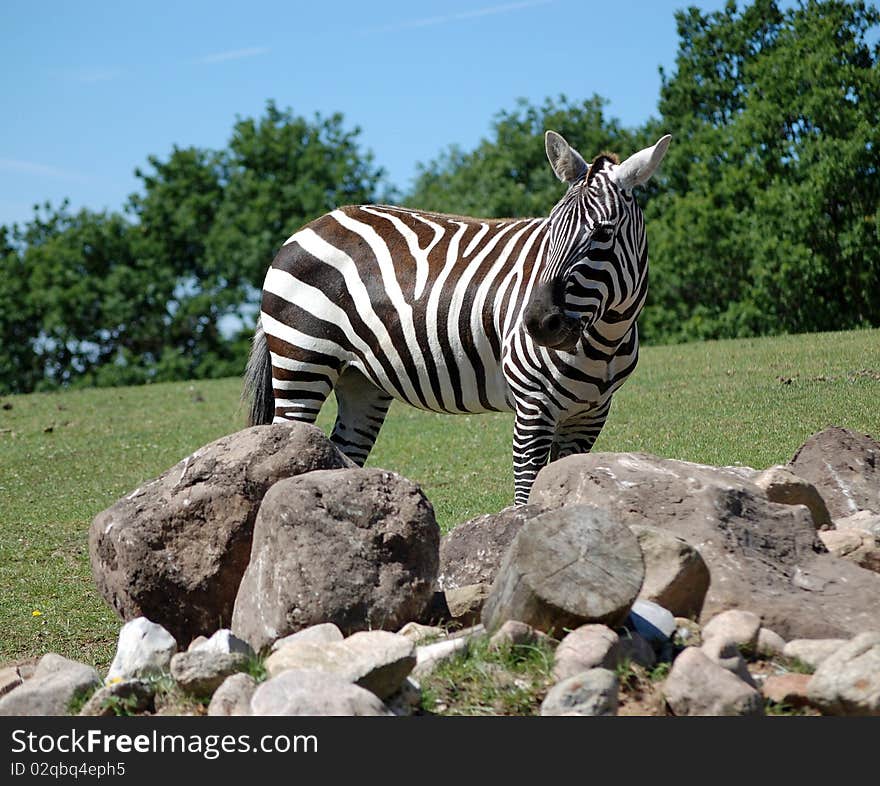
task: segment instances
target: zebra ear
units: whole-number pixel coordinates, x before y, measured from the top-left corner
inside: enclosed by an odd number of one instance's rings
[[[613,169],[610,175],[611,179],[618,184],[621,189],[628,190],[646,183],[654,173],[660,164],[672,139],[671,135],[664,135],[657,143],[634,154]]]
[[[560,134],[548,130],[545,135],[545,147],[547,156],[555,174],[560,181],[570,184],[582,177],[589,168],[582,156],[573,148],[567,142]]]

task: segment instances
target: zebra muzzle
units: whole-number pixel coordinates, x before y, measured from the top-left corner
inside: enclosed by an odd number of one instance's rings
[[[554,305],[552,301],[552,292],[545,291],[536,294],[531,300],[524,312],[524,323],[527,331],[531,337],[537,344],[561,351],[571,351],[576,345],[581,333],[581,320],[576,316],[570,314]]]

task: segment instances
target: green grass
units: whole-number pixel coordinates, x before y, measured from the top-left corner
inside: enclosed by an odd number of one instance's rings
[[[111,660],[119,623],[94,591],[88,562],[87,531],[92,517],[147,479],[155,476],[201,445],[243,426],[244,416],[238,405],[238,379],[2,397],[0,412],[0,663],[52,650],[103,667]],[[786,461],[809,435],[832,424],[880,435],[880,330],[850,332],[645,348],[637,371],[620,392],[595,450],[638,451],[710,464],[743,464],[760,467]],[[445,416],[423,413],[395,403],[368,464],[394,470],[420,483],[432,502],[443,530],[478,514],[499,509],[512,502],[511,415]],[[333,419],[332,401],[318,423],[326,428]]]

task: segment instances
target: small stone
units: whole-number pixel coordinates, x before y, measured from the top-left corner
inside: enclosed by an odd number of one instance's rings
[[[277,640],[272,644],[271,649],[272,653],[292,642],[308,641],[316,644],[327,643],[340,642],[345,638],[340,629],[333,623],[319,623]]]
[[[859,530],[868,532],[878,538],[880,538],[880,514],[870,510],[861,510],[851,515],[835,519],[834,524],[836,530]]]
[[[251,700],[257,687],[257,682],[251,675],[243,673],[236,673],[227,677],[214,693],[207,711],[208,716],[228,717],[247,716],[251,715]]]
[[[65,658],[55,653],[48,653],[40,659],[32,677],[0,698],[0,716],[51,716],[68,715],[72,703],[78,698],[89,695],[101,686],[100,676],[92,667]]]
[[[756,652],[758,635],[761,627],[761,620],[759,616],[751,612],[737,609],[732,609],[716,615],[703,626],[702,635],[704,644],[713,638],[719,638],[732,643],[742,650],[749,652]]]
[[[265,664],[268,674],[273,677],[287,670],[314,670],[332,673],[375,693],[381,699],[387,698],[396,692],[416,664],[416,647],[410,639],[385,631],[366,631],[353,634],[341,642],[321,644],[307,641],[291,642],[270,655]]]
[[[757,654],[764,656],[777,656],[782,655],[786,643],[784,639],[774,631],[768,628],[762,627],[759,631],[757,646]]]
[[[618,680],[615,672],[601,668],[594,668],[568,678],[553,686],[542,703],[540,712],[541,716],[575,715],[580,716],[613,716],[617,714],[618,698]]]
[[[281,673],[258,686],[251,701],[251,714],[257,716],[388,716],[392,714],[375,694],[352,683],[340,675],[321,671],[292,669]]]
[[[475,584],[445,590],[446,600],[450,615],[453,620],[463,625],[471,625],[479,621],[481,612],[489,593],[490,587],[484,584]]]
[[[785,645],[782,653],[784,657],[795,659],[805,664],[815,670],[831,655],[847,643],[847,639],[795,639]]]
[[[79,716],[100,717],[108,717],[139,714],[152,709],[155,695],[155,684],[152,680],[130,679],[117,682],[104,686],[94,693],[79,712]]]
[[[595,668],[615,669],[620,662],[622,654],[618,635],[605,625],[591,624],[579,627],[565,636],[555,651],[553,673],[555,680],[561,681]]]
[[[409,622],[398,631],[398,634],[412,641],[417,645],[442,638],[446,637],[446,632],[444,628],[437,626],[424,625],[416,622]]]
[[[783,704],[793,707],[802,707],[809,704],[808,687],[812,675],[796,673],[770,675],[764,681],[761,687],[762,694],[767,699],[777,704]]]
[[[536,630],[527,624],[513,620],[507,620],[489,639],[489,649],[494,650],[513,647],[534,646],[539,644],[554,647],[558,644],[556,640],[542,632]]]
[[[746,662],[735,642],[722,636],[717,635],[704,642],[701,648],[704,654],[723,668],[737,676],[752,687],[757,687],[756,683],[748,670]]]
[[[165,628],[143,617],[138,617],[124,624],[120,631],[116,653],[107,675],[107,681],[119,679],[126,680],[130,679],[157,676],[168,672],[171,659],[177,650],[176,640]]]
[[[223,654],[240,653],[248,657],[254,657],[255,653],[248,643],[237,637],[228,629],[220,629],[209,638],[195,646],[191,645],[188,651],[201,651],[218,653]]]
[[[863,568],[876,572],[880,572],[880,546],[877,539],[871,532],[855,529],[820,531],[819,536],[825,546],[832,555],[848,560]]]
[[[826,503],[813,484],[795,474],[788,468],[779,465],[768,468],[751,480],[767,494],[767,498],[772,502],[791,505],[802,504],[809,509],[817,529],[831,527],[831,519]]]
[[[202,650],[196,650],[192,652],[179,653],[171,659],[171,674],[183,692],[199,697],[210,697],[229,675],[243,671],[248,667],[249,657],[241,653],[221,653]]]
[[[713,661],[700,648],[688,647],[677,657],[663,686],[663,694],[670,709],[676,716],[726,716],[763,715],[763,700],[759,692]]]
[[[823,713],[837,715],[880,716],[880,632],[866,632],[858,635],[831,654],[820,664],[808,685],[808,695],[811,703],[820,708]]]
[[[203,635],[199,635],[192,640],[188,646],[186,651],[192,651],[197,648],[204,643],[208,641],[208,637]]]

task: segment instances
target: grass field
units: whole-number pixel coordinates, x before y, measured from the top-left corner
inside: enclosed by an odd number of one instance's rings
[[[0,412],[0,663],[53,650],[104,667],[112,656],[119,622],[93,589],[88,561],[87,532],[91,518],[125,493],[158,474],[204,443],[243,427],[244,415],[238,404],[239,380],[229,380],[3,397]],[[787,460],[810,434],[832,424],[880,434],[880,330],[705,343],[645,349],[637,371],[618,395],[596,451],[641,451],[710,464],[741,464],[762,467]],[[390,468],[420,483],[434,505],[444,531],[474,515],[502,508],[513,501],[509,415],[439,416],[394,404],[368,465]],[[330,405],[319,421],[325,428],[333,418]]]

